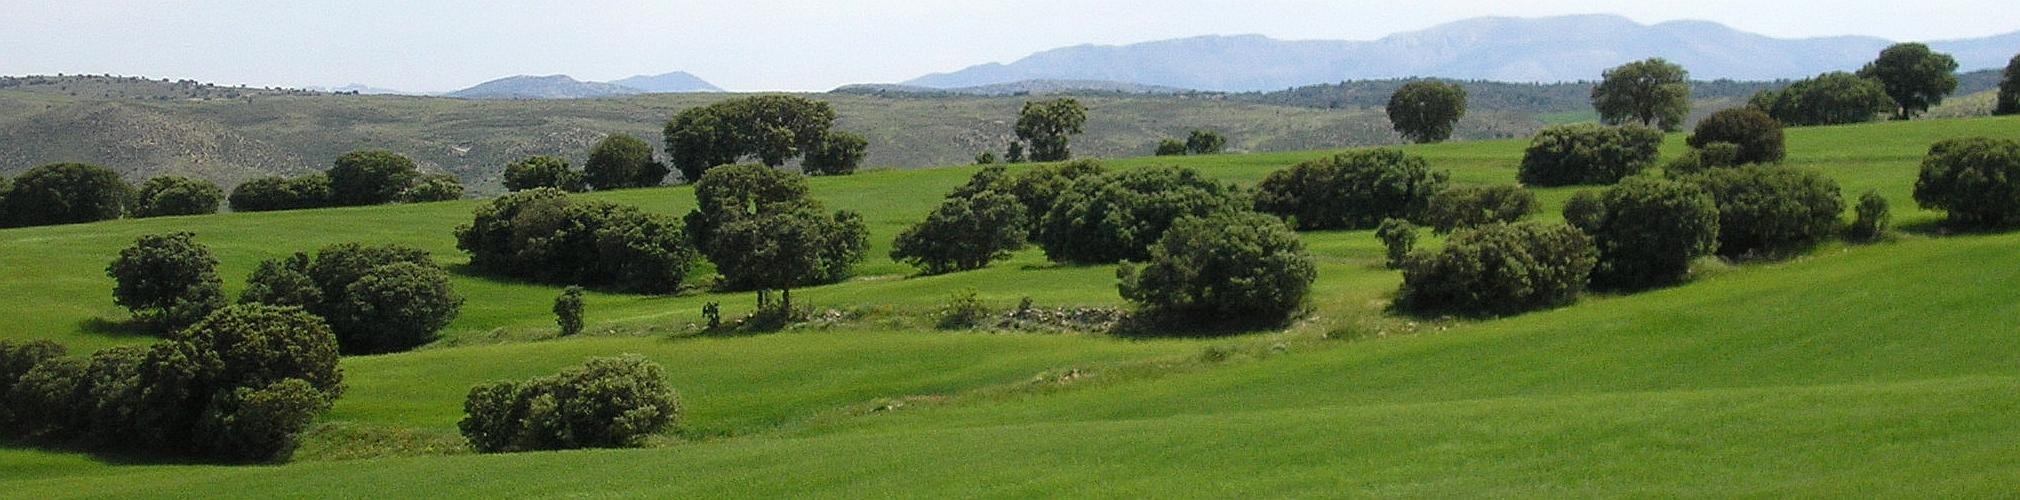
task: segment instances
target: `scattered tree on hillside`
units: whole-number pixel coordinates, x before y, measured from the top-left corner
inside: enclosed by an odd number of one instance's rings
[[[1071,158],[1069,141],[1070,136],[1082,133],[1087,116],[1085,107],[1073,98],[1059,98],[1053,100],[1025,102],[1015,127],[1017,137],[1031,146],[1030,160],[1040,162],[1064,161]]]
[[[231,193],[229,200],[232,210],[242,212],[306,209],[332,206],[332,194],[330,182],[325,174],[314,174],[290,179],[277,176],[260,178],[238,185]]]
[[[1013,141],[1007,146],[1006,153],[1006,163],[1016,164],[1017,163],[1023,163],[1027,161],[1024,145],[1021,141]]]
[[[108,265],[106,272],[116,283],[113,293],[116,303],[130,310],[136,318],[164,333],[169,333],[194,323],[226,304],[221,281],[216,272],[217,260],[206,247],[193,241],[193,233],[180,233],[142,236],[132,246],[122,250],[117,258]]]
[[[1663,135],[1654,129],[1637,125],[1613,127],[1587,123],[1547,127],[1539,132],[1525,151],[1517,176],[1523,184],[1541,187],[1573,185],[1610,184],[1637,173],[1656,162]]]
[[[1733,161],[1738,164],[1759,163],[1773,164],[1781,162],[1785,156],[1784,135],[1781,124],[1760,110],[1749,108],[1732,108],[1713,113],[1698,123],[1693,134],[1687,139],[1687,143],[1694,148],[1701,148],[1714,143],[1725,143],[1737,146],[1737,154]]]
[[[1594,107],[1606,124],[1617,124],[1631,122],[1672,132],[1679,129],[1689,111],[1690,91],[1687,72],[1679,66],[1660,58],[1652,58],[1612,68],[1604,72],[1602,82],[1593,89],[1591,94]]]
[[[835,131],[830,133],[811,149],[806,151],[802,166],[807,173],[815,175],[845,175],[853,173],[860,165],[866,156],[867,141],[860,136],[847,132]]]
[[[4,199],[6,206],[1,210],[9,219],[0,222],[0,226],[14,227],[80,223],[114,219],[121,217],[134,194],[133,188],[124,182],[117,173],[100,166],[72,163],[39,166],[25,172],[14,180],[12,189]]]
[[[340,206],[356,206],[386,204],[399,200],[399,195],[414,183],[420,174],[414,162],[409,158],[386,151],[356,151],[342,156],[337,159],[333,168],[327,172],[334,204]]]
[[[456,230],[457,247],[471,256],[471,266],[486,273],[560,284],[607,287],[622,291],[642,293],[671,293],[680,289],[696,255],[681,224],[671,216],[646,212],[636,207],[599,200],[578,200],[554,188],[541,188],[499,196],[476,209],[472,222]]]
[[[1900,43],[1883,50],[1877,59],[1867,64],[1858,72],[1859,76],[1878,80],[1896,104],[1895,119],[1909,119],[1935,105],[1940,104],[1945,96],[1955,90],[1958,84],[1955,74],[1958,64],[1950,55],[1931,51],[1927,45],[1919,43]]]
[[[1369,229],[1389,218],[1417,219],[1422,216],[1434,194],[1444,189],[1450,176],[1447,172],[1431,170],[1424,158],[1391,148],[1357,150],[1306,162],[1270,173],[1256,187],[1254,209],[1283,217],[1302,230],[1345,229]]]
[[[1160,140],[1154,151],[1154,156],[1178,156],[1187,154],[1187,147],[1185,143],[1176,139],[1167,138]]]
[[[374,246],[349,243],[322,247],[313,259],[299,253],[285,259],[262,263],[249,280],[240,302],[290,307],[300,306],[329,323],[345,353],[370,354],[403,350],[432,341],[436,332],[456,316],[463,301],[450,286],[447,276],[424,250],[394,245]]]
[[[1176,167],[1147,167],[1128,171],[1086,176],[1074,181],[1060,193],[1042,220],[1036,241],[1052,261],[1074,263],[1110,263],[1126,260],[1143,260],[1150,257],[1150,248],[1176,220],[1187,216],[1204,217],[1227,212],[1245,211],[1250,203],[1238,187],[1213,180],[1192,169]]]
[[[1449,313],[1503,315],[1566,305],[1575,301],[1584,289],[1598,258],[1590,236],[1565,225],[1532,223],[1496,223],[1457,231],[1440,250],[1412,253],[1402,265],[1404,281],[1397,294],[1397,308],[1420,313]]]
[[[1224,151],[1227,139],[1217,132],[1202,130],[1192,130],[1185,143],[1186,153],[1197,155],[1219,154]]]
[[[1455,123],[1466,113],[1466,92],[1459,84],[1424,80],[1407,83],[1399,88],[1390,98],[1386,110],[1393,128],[1411,142],[1422,143],[1441,142],[1451,137]]]
[[[807,190],[805,178],[761,165],[747,164],[714,168],[705,173],[695,189],[698,207],[686,216],[688,235],[723,275],[722,286],[729,289],[754,290],[783,290],[789,309],[791,288],[836,282],[847,277],[852,266],[863,259],[867,243],[867,231],[859,214],[849,211],[826,213],[818,202],[806,196]]]
[[[584,179],[588,186],[599,191],[630,188],[659,186],[669,172],[665,166],[654,160],[652,146],[647,142],[628,135],[616,134],[603,139],[591,148],[588,160],[584,166]]]
[[[2003,115],[2020,114],[2020,56],[2016,54],[2004,71],[2002,80],[1999,86],[1994,114]]]
[[[1144,308],[1148,313],[1196,323],[1280,325],[1300,310],[1316,276],[1316,266],[1297,235],[1280,219],[1252,212],[1222,212],[1205,217],[1186,217],[1177,221],[1151,246],[1149,259],[1141,269],[1126,263],[1116,271],[1120,296]]]
[[[1923,162],[1913,195],[1920,207],[1948,211],[1948,223],[1954,226],[1972,228],[2005,228],[2020,225],[2020,141],[1985,138],[1948,139],[1934,144]]]
[[[205,180],[174,176],[154,177],[143,183],[136,198],[133,212],[135,217],[143,217],[211,214],[216,212],[223,197],[223,191],[215,184]]]
[[[1031,239],[1035,240],[1043,220],[1062,192],[1080,178],[1106,173],[1106,168],[1097,160],[1083,159],[1052,165],[1035,166],[1014,175],[1008,174],[1007,169],[1000,167],[986,168],[972,176],[967,184],[956,188],[948,197],[971,197],[986,191],[999,191],[1013,195],[1025,209]]]
[[[545,187],[559,189],[568,192],[582,192],[587,188],[583,173],[572,169],[568,161],[562,158],[551,156],[531,156],[508,165],[503,172],[503,185],[510,191],[521,191]]]
[[[464,190],[460,182],[455,176],[448,174],[431,174],[418,177],[406,188],[400,191],[397,198],[402,203],[417,203],[456,200],[462,198]]]
[[[831,137],[836,114],[828,103],[790,95],[762,95],[727,100],[706,106],[687,109],[676,115],[664,128],[665,141],[674,165],[688,182],[696,182],[711,168],[752,158],[770,167],[782,166],[789,160],[820,151],[823,158],[812,158],[823,173],[841,173],[852,170],[846,161],[859,150],[860,136]]]
[[[1004,259],[1025,245],[1030,225],[1024,205],[1014,196],[1005,192],[990,190],[964,196],[951,196],[923,221],[904,230],[895,240],[890,256],[893,260],[910,264],[928,275],[983,268],[993,261]]]
[[[1876,79],[1862,77],[1846,72],[1831,72],[1809,79],[1799,80],[1780,90],[1767,90],[1758,93],[1749,100],[1749,107],[1760,110],[1782,123],[1798,126],[1846,124],[1872,121],[1877,115],[1894,111],[1896,106],[1883,85]]]

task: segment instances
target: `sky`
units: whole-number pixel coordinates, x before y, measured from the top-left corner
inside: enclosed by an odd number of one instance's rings
[[[521,74],[568,74],[582,80],[605,81],[634,75],[687,71],[728,90],[825,90],[849,83],[890,83],[987,62],[1010,62],[1034,52],[1078,44],[1120,44],[1203,35],[1261,34],[1282,39],[1368,40],[1477,16],[1539,16],[1608,13],[1647,23],[1686,19],[1715,21],[1746,31],[1785,38],[1864,34],[1902,41],[1968,38],[2020,31],[2020,13],[2011,0],[1636,0],[1383,0],[1359,1],[1274,0],[961,0],[949,1],[849,0],[718,0],[714,1],[526,0],[454,1],[390,0],[0,0],[0,74],[114,74],[261,86],[334,86],[355,83],[412,91],[450,91],[500,77]]]

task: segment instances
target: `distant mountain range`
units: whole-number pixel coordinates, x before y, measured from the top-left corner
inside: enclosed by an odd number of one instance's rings
[[[1089,80],[1054,80],[1038,79],[958,88],[939,88],[894,84],[862,84],[848,85],[832,90],[837,93],[872,95],[881,94],[936,94],[982,96],[1035,95],[1074,93],[1079,94],[1102,93],[1125,94],[1145,94],[1149,95],[1191,93],[1196,90],[1121,82]]]
[[[1649,57],[1663,57],[1688,69],[1694,79],[1770,80],[1808,77],[1826,71],[1855,70],[1893,41],[1874,37],[1854,36],[1798,39],[1781,39],[1740,31],[1713,22],[1679,21],[1645,25],[1613,14],[1537,18],[1490,17],[1470,19],[1368,41],[1286,41],[1258,35],[1207,36],[1115,46],[1083,45],[1040,52],[1008,64],[991,63],[905,81],[903,86],[943,89],[961,89],[1028,81],[1096,81],[1211,91],[1261,91],[1340,81],[1424,77],[1512,82],[1561,82],[1597,79],[1606,68]],[[1956,56],[1962,71],[2004,66],[2020,49],[2020,32],[1984,38],[1929,42],[1933,49]]]
[[[649,93],[702,92],[722,92],[719,88],[684,71],[657,75],[640,75],[610,82],[590,82],[580,81],[566,75],[531,76],[527,75],[513,76],[485,82],[472,87],[444,94],[449,97],[476,99],[573,99],[607,97]]]

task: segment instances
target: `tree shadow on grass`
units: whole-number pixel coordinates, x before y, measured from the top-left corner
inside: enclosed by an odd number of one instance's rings
[[[1108,332],[1112,336],[1128,339],[1192,339],[1219,338],[1283,330],[1305,315],[1297,314],[1278,320],[1233,319],[1195,313],[1147,311],[1138,311],[1131,314]]]
[[[81,331],[91,334],[111,337],[132,338],[159,338],[163,336],[151,322],[131,318],[118,320],[111,320],[99,317],[92,317],[79,322],[78,327]]]

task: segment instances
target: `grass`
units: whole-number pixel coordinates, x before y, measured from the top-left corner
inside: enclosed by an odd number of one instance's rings
[[[553,327],[545,307],[559,289],[457,276],[473,305],[433,350],[344,360],[349,391],[311,437],[304,461],[284,466],[126,465],[65,453],[0,449],[0,484],[12,496],[512,495],[685,496],[1242,496],[1340,494],[1435,496],[1986,496],[2007,494],[2020,475],[2019,431],[2009,424],[2020,412],[2020,338],[2020,269],[2012,266],[2020,235],[1907,236],[1881,246],[1830,245],[1792,261],[1737,266],[1677,287],[1633,295],[1593,297],[1569,308],[1483,322],[1425,322],[1382,315],[1397,275],[1378,267],[1381,249],[1365,230],[1304,234],[1322,264],[1312,318],[1288,331],[1214,339],[1126,340],[1098,336],[931,332],[895,320],[737,338],[681,335],[706,300],[748,308],[745,296],[591,297],[590,320],[601,336],[524,343]],[[446,232],[468,218],[469,202],[411,206],[184,218],[0,231],[0,314],[19,319],[10,337],[54,338],[80,349],[146,340],[80,329],[79,325],[120,319],[99,267],[136,234],[185,227],[218,250],[234,287],[258,260],[339,240],[401,241],[429,248],[445,263],[459,264]],[[592,355],[641,352],[669,367],[687,406],[681,429],[647,449],[492,455],[425,456],[452,441],[462,392],[478,380],[539,375]],[[924,312],[969,287],[998,307],[1029,294],[1042,304],[1116,304],[1109,266],[1053,267],[1030,250],[984,271],[921,278],[886,260],[866,262],[857,281],[795,293],[797,299],[897,318]],[[1892,200],[1897,224],[1928,228],[1937,216],[1910,203],[1915,168],[1929,143],[1948,136],[2014,136],[2015,118],[1792,129],[1790,161],[1837,178],[1848,198],[1874,188]],[[833,206],[864,211],[880,246],[973,170],[953,168],[814,179],[814,193]],[[1522,143],[1503,141],[1412,147],[1464,183],[1511,183]],[[1179,162],[1242,184],[1321,152],[1117,160],[1116,166]],[[671,214],[692,203],[682,187],[600,195]],[[1541,191],[1548,219],[1574,189]],[[1227,349],[1246,354],[1212,364]]]

